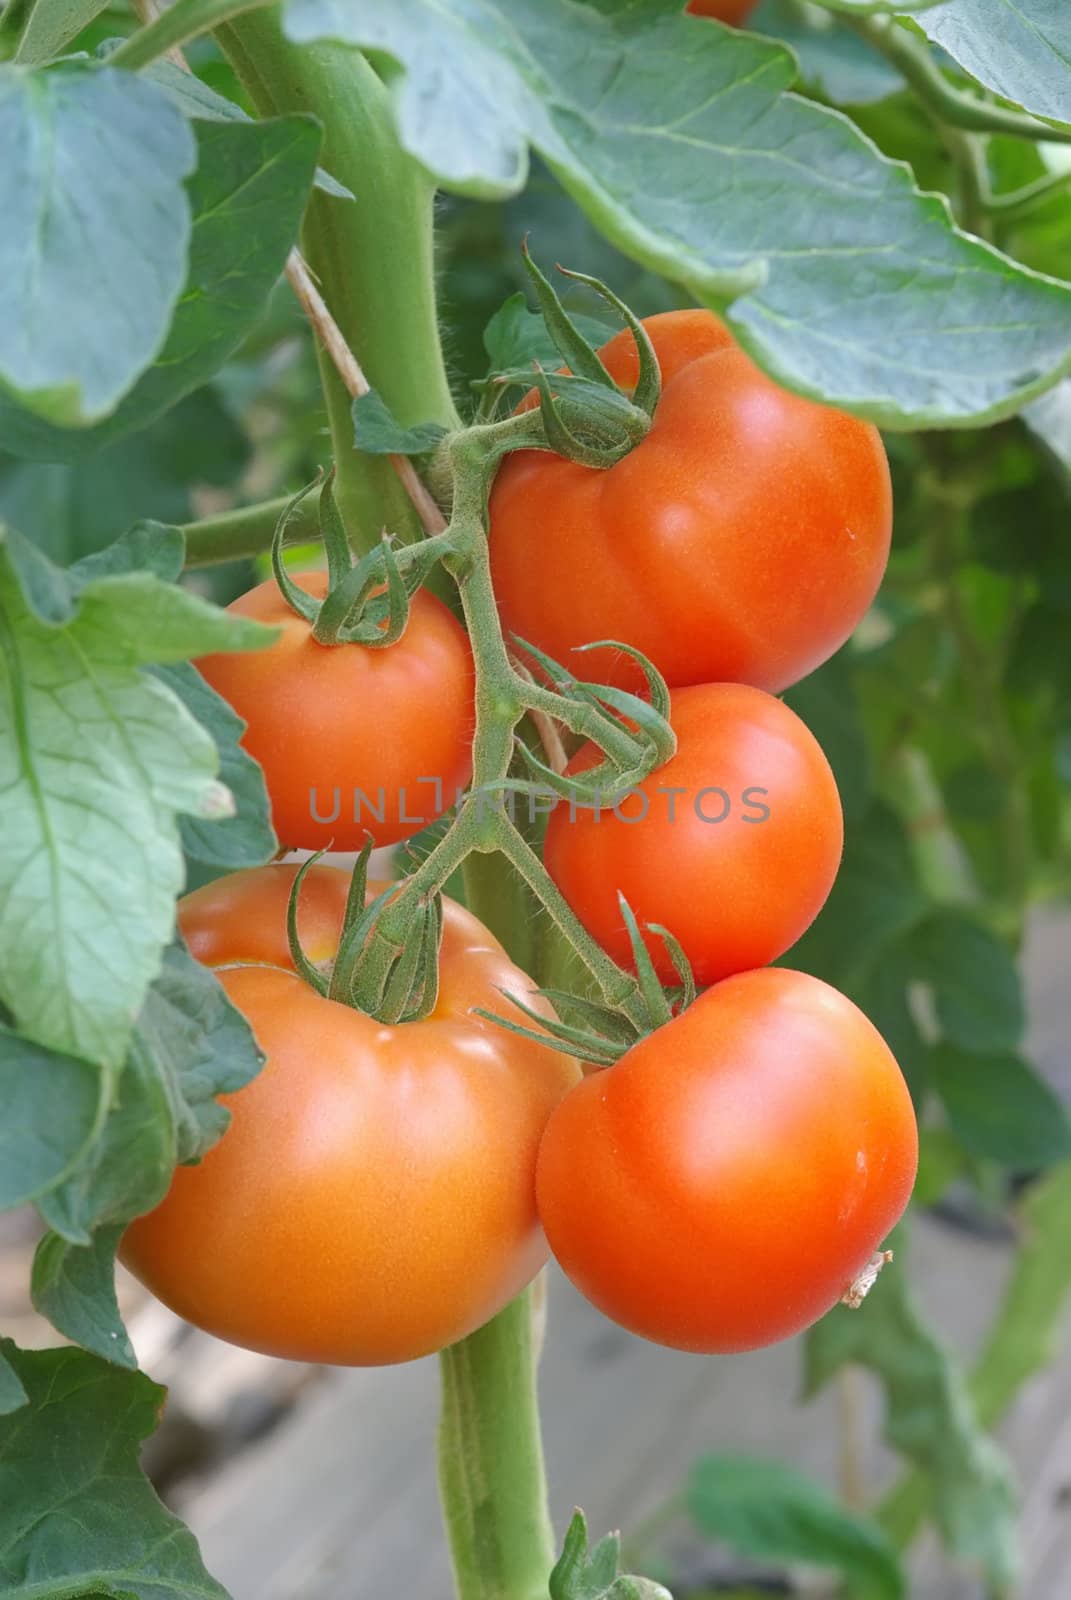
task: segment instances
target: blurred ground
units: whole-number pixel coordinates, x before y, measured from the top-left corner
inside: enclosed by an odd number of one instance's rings
[[[238,1600],[373,1600],[402,1594],[409,1600],[449,1600],[450,1586],[433,1476],[438,1373],[433,1359],[402,1368],[347,1372],[279,1363],[228,1348],[182,1326],[128,1281],[123,1296],[142,1365],[173,1391],[166,1424],[145,1462],[200,1539],[206,1564]],[[583,1504],[594,1532],[634,1527],[678,1487],[688,1465],[705,1450],[779,1455],[835,1485],[843,1469],[843,1427],[848,1408],[859,1445],[857,1471],[869,1493],[888,1481],[894,1468],[880,1446],[878,1397],[866,1379],[799,1407],[799,1351],[792,1343],[745,1356],[707,1360],[656,1349],[607,1324],[556,1272],[549,1279],[549,1322],[542,1377],[548,1465],[556,1523],[562,1527],[575,1504]],[[1023,1487],[1026,1573],[1021,1600],[1063,1600],[1071,1591],[1071,1342],[1065,1336],[1058,1361],[1024,1390],[1002,1433]],[[924,1305],[959,1353],[974,1350],[999,1295],[1011,1256],[1009,1243],[922,1217],[915,1230],[910,1271]],[[1049,912],[1035,921],[1027,960],[1032,1058],[1071,1100],[1071,993],[1067,981],[1071,918]],[[25,1307],[29,1233],[22,1218],[7,1218],[0,1233],[0,1327],[28,1345],[55,1338]],[[910,1600],[983,1600],[978,1578],[952,1570],[924,1543],[914,1558]],[[727,1569],[725,1559],[670,1530],[669,1541],[679,1571],[697,1581]]]

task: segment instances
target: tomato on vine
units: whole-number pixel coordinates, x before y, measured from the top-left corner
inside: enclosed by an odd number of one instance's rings
[[[401,638],[382,648],[356,643],[319,644],[308,621],[290,607],[273,578],[231,603],[230,611],[282,629],[279,639],[262,650],[203,657],[197,664],[207,681],[247,723],[242,746],[264,769],[275,831],[286,848],[355,850],[369,838],[383,847],[411,836],[453,805],[470,777],[474,684],[471,652],[465,630],[436,596],[420,588],[410,601],[408,621]],[[296,584],[308,595],[321,600],[328,592],[327,574],[313,570],[296,576]]]
[[[490,1319],[535,1276],[547,1255],[535,1208],[534,1166],[547,1115],[579,1078],[575,1061],[472,1015],[473,1008],[500,1005],[502,988],[526,994],[531,985],[482,924],[459,905],[445,902],[438,1000],[425,1020],[389,1025],[318,994],[292,968],[286,930],[287,903],[296,868],[273,866],[232,874],[189,895],[180,904],[180,925],[194,956],[217,969],[228,996],[248,1019],[268,1060],[259,1077],[226,1101],[233,1115],[229,1129],[199,1165],[178,1168],[165,1201],[130,1226],[120,1247],[123,1262],[172,1310],[222,1339],[274,1355],[349,1366],[407,1361],[454,1343]],[[318,865],[303,880],[297,918],[302,943],[309,960],[326,964],[334,955],[347,898],[348,874]]]
[[[917,1130],[911,1099],[897,1063],[876,1029],[849,999],[813,976],[769,967],[734,976],[703,993],[687,1010],[631,1047],[615,1064],[583,1080],[551,1115],[540,1149],[537,1176],[539,1212],[553,1253],[576,1286],[611,1319],[650,1340],[687,1351],[717,1353],[752,1349],[797,1334],[831,1308],[856,1282],[906,1207],[917,1171]]]
[[[662,393],[647,437],[605,472],[545,452],[519,451],[502,463],[490,501],[490,543],[494,588],[505,627],[588,679],[634,689],[642,682],[631,659],[607,649],[572,655],[576,647],[611,638],[642,650],[672,686],[737,680],[777,693],[814,669],[844,643],[869,606],[881,581],[889,551],[892,509],[889,469],[879,434],[872,425],[789,392],[762,374],[713,314],[699,310],[662,313],[644,321],[662,369]],[[636,384],[639,367],[634,335],[625,329],[600,352],[610,375],[627,388]]]
[[[835,779],[818,742],[797,715],[776,698],[743,684],[710,684],[672,691],[669,719],[678,739],[677,752],[615,807],[589,808],[560,802],[549,818],[544,847],[545,866],[588,931],[622,965],[631,963],[631,943],[618,898],[622,894],[641,924],[661,924],[679,941],[701,986],[776,959],[802,935],[823,905],[837,873],[843,842],[842,814]],[[678,981],[665,943],[655,935],[646,936],[651,955],[662,982]],[[566,776],[578,776],[594,764],[599,753],[589,744],[570,761]]]

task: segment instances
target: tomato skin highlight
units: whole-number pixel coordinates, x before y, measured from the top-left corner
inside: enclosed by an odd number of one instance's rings
[[[540,1150],[536,1181],[540,1214],[552,1251],[576,1287],[612,1320],[649,1340],[683,1350],[709,1354],[754,1349],[799,1333],[834,1306],[889,1233],[908,1203],[917,1167],[917,1129],[911,1099],[899,1068],[877,1030],[850,1000],[813,976],[770,967],[732,977],[704,993],[686,1012],[635,1045],[616,1064],[585,1079],[551,1115]]]
[[[632,965],[631,947],[617,897],[623,893],[641,925],[658,922],[680,941],[701,987],[776,959],[794,944],[821,910],[835,878],[843,846],[842,812],[835,780],[822,749],[800,718],[779,700],[747,685],[712,683],[671,691],[670,721],[678,737],[678,752],[613,811],[574,810],[561,801],[549,817],[543,851],[547,869],[590,934],[620,965]],[[680,981],[662,939],[653,934],[644,937],[662,982]],[[594,746],[586,746],[568,763],[567,774],[581,772],[598,758]]]
[[[272,578],[233,602],[227,610],[283,629],[282,636],[264,650],[210,655],[195,663],[208,682],[248,723],[241,744],[263,767],[277,835],[285,848],[356,850],[371,836],[378,847],[410,837],[452,806],[471,776],[471,744],[474,728],[474,674],[467,634],[445,606],[426,589],[413,595],[406,633],[392,645],[376,649],[354,644],[322,646],[313,639],[309,624],[290,609]],[[328,590],[325,572],[295,574],[297,584],[319,599]]]
[[[874,426],[783,390],[757,368],[711,312],[681,310],[644,319],[662,368],[663,391],[650,432],[625,458],[604,472],[543,452],[515,451],[498,470],[490,502],[490,550],[495,591],[505,630],[535,644],[584,679],[632,689],[643,684],[634,662],[611,649],[573,655],[578,646],[613,638],[644,651],[672,686],[735,680],[778,693],[820,665],[848,638],[878,590],[888,557],[892,520],[891,477],[880,437]],[[603,360],[616,381],[630,388],[639,374],[635,343],[626,330],[603,347]]]
[[[686,10],[691,14],[715,19],[733,26],[741,26],[756,8],[758,0],[689,0]]]
[[[200,1165],[179,1167],[164,1202],[128,1228],[120,1249],[123,1262],[172,1310],[220,1338],[279,1357],[344,1365],[375,1365],[412,1360],[460,1339],[493,1316],[535,1276],[548,1256],[535,1208],[534,1171],[539,1141],[550,1111],[580,1078],[576,1062],[470,1015],[473,1005],[509,1012],[499,986],[525,996],[532,986],[485,928],[463,908],[446,900],[439,1003],[426,1021],[389,1026],[314,993],[289,967],[284,911],[295,868],[274,866],[233,875],[188,897],[180,906],[181,928],[199,959],[230,964],[219,975],[231,999],[246,1016],[268,1058],[260,1077],[225,1101],[234,1120]],[[349,875],[329,867],[314,867],[304,881],[298,924],[309,955],[322,960],[337,946]]]

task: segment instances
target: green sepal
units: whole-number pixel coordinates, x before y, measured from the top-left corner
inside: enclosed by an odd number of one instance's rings
[[[561,1031],[564,1025],[549,1028],[547,1019],[523,1005],[513,994],[502,991],[506,999],[539,1024],[539,1028],[529,1028],[483,1008],[473,1008],[472,1014],[521,1037],[575,1058],[579,1058],[601,1067],[612,1066],[622,1052],[603,1048],[596,1036],[583,1034],[582,1030],[570,1030],[568,1034]]]
[[[559,265],[557,269],[563,276],[586,285],[616,310],[632,333],[636,343],[639,363],[639,377],[632,394],[633,403],[652,418],[661,395],[661,373],[657,355],[646,329],[627,305],[602,281],[592,276],[565,268]]]
[[[575,653],[585,653],[602,648],[614,649],[630,657],[644,674],[650,696],[650,705],[664,719],[668,719],[670,707],[670,693],[665,679],[649,658],[637,648],[615,639],[605,639],[574,647]],[[634,715],[633,711],[626,711],[626,715]]]
[[[328,561],[329,587],[332,590],[343,581],[350,569],[351,559],[349,542],[334,492],[336,469],[333,463],[323,482],[318,503],[319,530]]]
[[[326,976],[309,960],[300,941],[297,918],[299,899],[302,885],[308,870],[322,858],[327,849],[323,849],[315,853],[302,863],[296,875],[288,898],[287,913],[287,936],[290,955],[298,975],[320,995],[327,997],[329,985]]]
[[[284,599],[292,610],[311,624],[315,624],[320,608],[319,603],[291,578],[283,559],[283,549],[287,527],[299,506],[317,485],[318,479],[303,488],[289,501],[276,526],[271,547],[271,563],[273,575]]]
[[[672,1019],[672,1009],[655,971],[649,952],[641,934],[636,917],[624,895],[619,892],[617,897],[619,906],[629,938],[640,991],[647,1007],[652,1029],[656,1029]]]
[[[593,347],[578,330],[566,312],[553,286],[533,260],[525,239],[521,247],[523,263],[532,282],[544,323],[554,345],[575,376],[587,379],[602,387],[616,390],[617,386]],[[583,280],[593,284],[596,280]]]
[[[661,939],[681,981],[681,998],[677,1011],[687,1009],[697,997],[697,988],[691,963],[678,939],[663,925],[656,923],[646,923],[647,931]]]

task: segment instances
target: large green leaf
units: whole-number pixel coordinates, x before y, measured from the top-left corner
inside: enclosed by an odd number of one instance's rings
[[[120,1600],[227,1600],[226,1592],[206,1572],[193,1534],[163,1505],[137,1463],[142,1442],[155,1429],[166,1392],[141,1374],[124,1372],[76,1349],[21,1351],[5,1340],[0,1350],[26,1391],[29,1403],[0,1420],[0,1588],[6,1600],[58,1600],[62,1597],[113,1597]]]
[[[0,1127],[0,1210],[9,1209],[35,1199],[59,1182],[93,1141],[103,1119],[110,1083],[108,1076],[85,1061],[51,1052],[0,1026],[0,1105],[4,1106]]]
[[[314,174],[321,133],[312,118],[286,117],[263,122],[200,120],[194,124],[199,164],[189,186],[193,223],[187,280],[164,347],[113,415],[89,430],[54,427],[0,397],[0,440],[9,452],[41,460],[75,460],[147,425],[217,371],[258,321],[293,245]],[[160,90],[170,117],[179,115],[169,95]]]
[[[216,777],[218,757],[212,740],[169,689],[141,668],[214,650],[255,647],[272,636],[263,627],[225,614],[160,575],[181,563],[182,537],[137,535],[65,574],[11,531],[0,540],[0,784],[4,793],[4,851],[0,863],[0,996],[9,1005],[20,1031],[42,1045],[117,1067],[124,1058],[134,1018],[172,932],[174,898],[183,886],[183,868],[176,815],[225,815],[234,803]],[[135,564],[148,543],[157,570]]]
[[[0,380],[30,411],[64,425],[83,425],[109,413],[161,348],[185,278],[190,231],[190,204],[182,182],[195,167],[196,149],[186,121],[162,89],[120,71],[69,61],[48,69],[0,68],[0,215],[0,280],[5,284],[5,314],[0,326]]]
[[[944,199],[916,192],[907,169],[883,159],[847,118],[785,92],[796,76],[792,56],[768,40],[682,15],[678,0],[641,0],[624,8],[605,0],[368,0],[358,8],[340,0],[288,0],[285,23],[295,40],[332,36],[385,53],[401,66],[392,76],[401,140],[449,188],[487,196],[515,193],[525,181],[529,144],[539,151],[573,197],[622,250],[726,312],[736,334],[766,369],[789,386],[897,426],[925,421],[951,424],[1006,414],[1049,386],[1071,363],[1071,289],[1023,270],[991,248],[954,230]]]
[[[230,1115],[215,1097],[239,1090],[255,1076],[264,1060],[246,1021],[230,1003],[216,978],[177,944],[169,948],[139,1016],[115,1104],[98,1142],[67,1181],[44,1196],[37,1206],[54,1231],[41,1242],[33,1269],[33,1304],[66,1336],[110,1360],[137,1365],[119,1315],[114,1288],[115,1251],[125,1224],[163,1199],[177,1163],[199,1160],[226,1128]]]
[[[926,34],[986,88],[1042,117],[1071,124],[1071,9],[1065,0],[949,0],[921,14],[917,19]]]
[[[0,1351],[0,1417],[6,1416],[27,1403],[27,1395],[15,1370],[4,1354]]]
[[[1013,1054],[975,1054],[944,1043],[934,1051],[933,1066],[934,1083],[950,1125],[961,1145],[977,1157],[995,1160],[1018,1171],[1031,1171],[1071,1157],[1071,1119],[1058,1095],[1026,1061]]]
[[[1007,1588],[1017,1571],[1014,1492],[1005,1459],[979,1425],[962,1372],[922,1317],[909,1292],[906,1257],[907,1233],[902,1225],[893,1237],[897,1257],[857,1312],[839,1306],[810,1330],[805,1343],[805,1394],[814,1394],[847,1362],[864,1366],[876,1374],[885,1390],[885,1437],[892,1448],[916,1465],[925,1476],[930,1512],[951,1552],[983,1564],[995,1589]]]
[[[933,988],[938,1019],[948,1040],[965,1050],[990,1053],[1014,1050],[1023,1032],[1024,1014],[1021,982],[1014,958],[1004,942],[968,914],[952,910],[935,912],[911,937],[917,978]]]
[[[815,1482],[777,1461],[748,1457],[708,1455],[696,1462],[688,1476],[684,1496],[692,1520],[702,1533],[750,1556],[833,1569],[867,1587],[867,1594],[887,1600],[897,1600],[904,1592],[904,1580],[893,1547],[877,1525],[845,1509]]]

